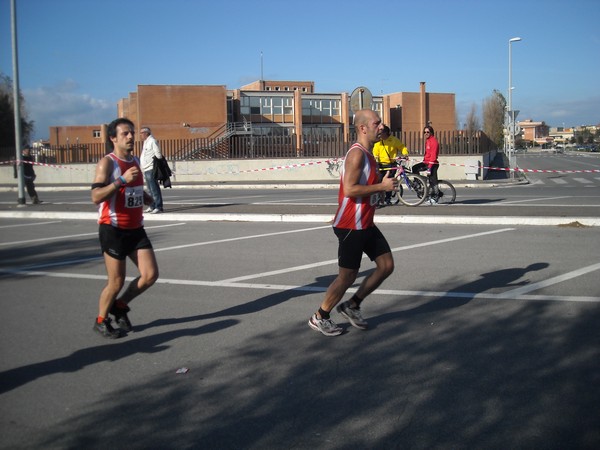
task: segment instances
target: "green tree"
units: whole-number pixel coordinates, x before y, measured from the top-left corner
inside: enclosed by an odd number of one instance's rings
[[[14,113],[13,90],[12,80],[7,76],[0,72],[0,147],[15,147],[15,132]],[[21,92],[19,92],[20,111],[21,121],[21,130],[23,142],[29,142],[34,130],[34,121],[29,120],[25,106],[25,102]]]
[[[488,137],[496,144],[498,148],[502,148],[504,137],[504,120],[506,105],[506,98],[497,90],[493,90],[492,95],[483,101],[483,130]]]

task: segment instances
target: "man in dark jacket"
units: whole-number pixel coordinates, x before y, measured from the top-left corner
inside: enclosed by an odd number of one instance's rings
[[[31,199],[33,204],[37,204],[41,203],[37,194],[34,183],[36,176],[33,165],[33,158],[31,154],[31,148],[28,144],[22,149],[22,154],[24,181],[26,188],[28,194]]]

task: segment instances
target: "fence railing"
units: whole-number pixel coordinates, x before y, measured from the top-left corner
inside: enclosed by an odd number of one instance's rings
[[[186,139],[159,140],[162,152],[168,160],[219,159],[240,159],[281,158],[318,158],[343,157],[355,138],[353,135],[348,142],[337,136],[319,136],[312,134],[303,135],[300,148],[297,148],[297,136],[262,136],[233,134],[226,137]],[[33,149],[33,154],[36,162],[53,164],[96,163],[109,152],[105,144],[95,143]],[[440,144],[440,155],[473,155],[485,153],[495,148],[494,143],[481,131],[469,133],[461,130],[439,132],[435,134]],[[424,147],[423,135],[419,132],[394,133],[407,147],[411,155],[422,155]],[[15,148],[0,148],[0,162],[15,160]],[[134,154],[141,155],[142,142],[136,142]]]

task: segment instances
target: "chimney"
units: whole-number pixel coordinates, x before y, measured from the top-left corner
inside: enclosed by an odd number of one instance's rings
[[[426,82],[421,81],[420,84],[420,127],[421,131],[425,126],[427,121],[427,113],[426,90]]]

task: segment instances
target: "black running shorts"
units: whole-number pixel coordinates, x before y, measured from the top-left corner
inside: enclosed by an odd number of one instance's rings
[[[386,253],[392,252],[387,241],[379,229],[375,226],[363,230],[355,230],[338,228],[334,227],[334,232],[338,238],[339,242],[338,251],[338,265],[343,268],[358,270],[360,267],[363,252],[373,261],[378,257]]]
[[[135,251],[141,249],[152,248],[152,245],[143,227],[130,230],[117,228],[106,224],[99,224],[99,236],[102,252],[107,254],[112,257],[119,260],[124,260],[129,255]]]

